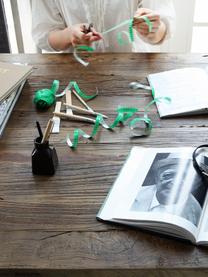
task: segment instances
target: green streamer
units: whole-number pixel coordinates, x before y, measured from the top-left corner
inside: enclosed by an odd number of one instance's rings
[[[79,45],[81,46],[76,46],[76,50],[81,51],[93,52],[95,50],[93,48],[85,45]]]
[[[129,19],[125,21],[120,23],[120,24],[117,25],[103,32],[102,31],[102,35],[104,35],[113,31],[119,28],[128,24],[129,24],[129,23],[131,19],[129,21]]]
[[[134,19],[131,19],[129,25],[129,33],[130,41],[133,42],[134,40],[134,34],[133,27]]]
[[[54,80],[52,85],[50,89],[44,89],[38,90],[35,94],[33,101],[37,108],[38,109],[43,110],[48,108],[54,104],[56,99],[56,97],[55,95],[59,88],[59,82],[58,80]]]
[[[134,42],[134,35],[133,28],[134,22],[134,18],[130,20],[129,25],[129,31],[130,41],[133,42]],[[138,17],[134,17],[137,19],[143,19],[146,23],[148,25],[149,31],[151,34],[153,26],[151,21],[145,16],[140,16]]]
[[[71,81],[68,86],[69,91],[70,90],[73,88],[74,88],[76,92],[77,92],[79,96],[86,100],[90,100],[94,98],[99,94],[97,93],[95,94],[90,96],[84,93],[79,87],[76,81]]]
[[[138,110],[137,108],[127,107],[119,107],[117,110],[118,115],[117,116],[113,123],[109,126],[104,120],[101,114],[96,117],[96,121],[93,129],[90,135],[86,134],[85,132],[80,129],[76,129],[74,132],[73,137],[73,141],[72,143],[68,133],[67,137],[67,144],[68,144],[70,148],[75,149],[77,148],[79,140],[82,137],[88,139],[93,139],[96,135],[98,133],[99,129],[101,126],[107,129],[113,130],[116,127],[121,123],[123,124],[129,119],[133,117]],[[145,123],[145,134],[142,134],[148,136],[151,132],[152,127],[152,123],[150,119],[146,116],[143,118],[136,118],[130,122],[130,128],[133,129],[135,124],[140,121],[146,122]]]
[[[129,37],[130,43],[133,42],[134,42],[134,34],[133,27],[135,18],[138,19],[142,19],[145,21],[149,28],[149,32],[152,32],[152,28],[153,26],[151,21],[145,16],[138,16],[140,17],[135,17],[131,19],[129,19],[103,32],[102,35],[104,35],[118,29],[122,27],[122,26],[129,25]],[[76,60],[84,66],[88,66],[89,64],[89,62],[85,62],[82,58],[79,57],[78,52],[81,51],[93,52],[94,50],[93,48],[85,45],[80,45],[82,46],[76,46],[73,53]],[[125,43],[122,37],[121,33],[118,33],[117,38],[118,44],[121,46],[125,45]],[[123,32],[125,32],[124,30]]]
[[[149,136],[151,132],[153,127],[151,119],[146,115],[142,118],[136,118],[132,120],[129,124],[130,128],[132,131],[134,137]],[[140,131],[142,129],[142,133],[135,133],[137,123],[141,123],[141,122],[145,123],[145,128],[141,128],[140,127]]]
[[[158,98],[154,98],[151,102],[146,105],[144,109],[145,113],[148,112],[148,108],[154,104],[156,103],[160,103],[160,102],[164,101],[169,104],[170,102],[171,104],[171,98],[169,97],[156,97]]]
[[[126,31],[122,31],[118,33],[117,34],[117,41],[119,45],[119,46],[123,46],[128,44],[131,43],[129,36],[129,33]],[[129,41],[124,40],[123,35],[125,35],[128,39]]]

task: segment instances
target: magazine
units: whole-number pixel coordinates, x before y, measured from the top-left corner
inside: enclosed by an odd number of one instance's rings
[[[192,154],[195,148],[151,148],[133,147],[122,169],[99,212],[96,219],[112,222],[124,224],[184,239],[188,240],[195,244],[208,244],[208,205],[207,184],[196,171],[193,165]],[[208,152],[204,151],[201,155],[201,162],[208,167]]]
[[[160,117],[168,117],[172,116],[181,115],[200,114],[208,112],[208,76],[205,70],[201,68],[194,68],[192,67],[188,68],[177,69],[148,75],[148,80],[152,89],[154,89],[154,98],[169,97],[171,101],[169,104],[165,101],[158,101],[156,103]]]

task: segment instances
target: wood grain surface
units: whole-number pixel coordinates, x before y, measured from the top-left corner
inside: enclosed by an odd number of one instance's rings
[[[32,176],[31,155],[34,146],[33,141],[38,135],[35,123],[37,119],[44,129],[53,112],[54,106],[45,112],[37,111],[33,103],[34,94],[36,90],[50,87],[54,79],[60,80],[60,92],[71,81],[77,81],[81,89],[89,94],[99,90],[99,96],[87,103],[94,109],[109,116],[109,123],[115,119],[117,106],[122,105],[138,107],[142,113],[144,106],[152,100],[150,92],[142,90],[132,91],[127,85],[134,80],[147,84],[146,76],[150,73],[166,70],[192,66],[207,68],[208,59],[201,54],[192,55],[156,54],[93,54],[89,56],[90,65],[86,68],[77,63],[71,54],[29,55],[8,55],[0,54],[0,61],[27,63],[34,66],[34,71],[28,80],[11,116],[3,136],[0,140],[0,276],[130,276],[208,276],[208,248],[194,246],[189,243],[126,227],[96,221],[96,215],[121,168],[132,146],[161,147],[196,146],[208,142],[208,114],[160,120],[155,105],[151,107],[149,115],[153,122],[153,133],[148,137],[132,139],[128,126],[116,128],[113,133],[102,129],[93,141],[81,140],[77,150],[71,151],[64,142],[67,134],[78,127],[89,133],[93,129],[91,124],[61,120],[61,133],[52,135],[51,142],[56,148],[60,164],[54,177]],[[78,105],[77,99],[73,98],[73,104]]]

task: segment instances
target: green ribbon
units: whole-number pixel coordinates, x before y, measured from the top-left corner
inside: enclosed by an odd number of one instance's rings
[[[117,110],[118,115],[114,121],[111,125],[108,125],[104,120],[102,116],[103,115],[98,115],[96,118],[95,124],[93,129],[90,135],[89,135],[82,130],[80,129],[75,129],[73,135],[73,143],[71,140],[69,134],[68,134],[66,139],[68,146],[72,148],[72,149],[76,149],[78,145],[79,139],[82,137],[88,139],[92,139],[95,137],[99,130],[100,126],[104,127],[104,128],[112,130],[116,127],[121,123],[123,124],[129,119],[133,117],[138,110],[137,108],[127,107],[119,107]],[[136,123],[140,122],[144,122],[145,123],[145,127],[144,132],[141,136],[146,136],[150,134],[151,133],[152,125],[152,121],[148,118],[147,114],[144,118],[136,118],[131,121],[129,125],[132,131],[133,130],[134,130]],[[139,136],[138,134],[135,136]]]
[[[162,103],[160,102],[164,101],[169,104],[171,103],[171,98],[169,97],[158,97],[156,98],[155,98],[149,103],[145,106],[144,111],[146,113],[148,112],[148,108],[154,104],[157,103]]]
[[[90,100],[94,98],[99,94],[97,93],[95,94],[90,96],[84,93],[79,87],[76,81],[71,81],[68,86],[69,91],[70,90],[73,88],[74,88],[76,92],[77,92],[79,96],[86,100]]]
[[[58,91],[59,87],[59,82],[58,80],[54,80],[52,85],[50,89],[44,89],[38,90],[35,94],[33,101],[37,108],[41,110],[47,109],[48,108],[54,104],[56,99],[56,92]]]
[[[136,118],[132,120],[129,124],[131,130],[134,137],[149,136],[151,132],[153,127],[151,119],[146,115],[142,118]],[[145,128],[142,126],[137,127],[138,123],[143,123],[145,124]],[[136,131],[139,130],[139,132]]]
[[[148,24],[149,32],[153,32],[152,31],[153,26],[151,21],[145,16],[138,16],[140,17],[135,17],[122,22],[119,24],[101,33],[104,35],[120,28],[126,25],[129,25],[129,38],[130,42],[134,42],[134,30],[133,32],[134,19],[142,19],[146,22],[147,26]],[[91,47],[83,45],[79,46],[76,46],[73,53],[76,60],[80,63],[85,66],[89,66],[89,62],[85,62],[82,58],[79,57],[78,52],[81,51],[93,52],[95,50]],[[117,40],[119,45],[122,46],[126,44],[123,39],[121,33],[126,31],[121,31],[117,36]]]
[[[90,63],[83,60],[83,59],[79,57],[78,52],[82,51],[93,52],[94,50],[93,48],[88,46],[82,45],[80,46],[76,46],[74,49],[74,50],[73,54],[76,60],[80,63],[85,66],[88,66],[89,64]]]
[[[126,31],[122,31],[118,33],[117,34],[117,41],[119,45],[119,46],[123,46],[128,44],[132,42],[131,41],[129,37],[129,33]],[[127,41],[123,38],[123,34],[124,35],[127,37],[128,41]]]

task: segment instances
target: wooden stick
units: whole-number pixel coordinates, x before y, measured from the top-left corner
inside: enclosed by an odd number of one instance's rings
[[[72,96],[71,98],[72,92],[68,89],[66,89],[66,101],[67,105],[72,105]],[[68,108],[67,107],[66,113],[70,115],[73,115],[73,113],[72,109]]]
[[[54,115],[53,118],[54,124],[53,128],[52,133],[59,133],[60,131],[60,117]],[[55,108],[55,112],[60,112],[61,110],[61,105],[62,103],[58,101],[57,100]]]
[[[75,111],[86,114],[98,116],[96,115],[102,115],[103,118],[108,118],[107,116],[97,112],[89,110],[84,109],[77,106],[68,104],[69,103],[66,103],[62,104],[68,107],[73,111]]]
[[[87,122],[91,123],[95,123],[95,120],[90,118],[76,115],[71,115],[64,113],[60,113],[62,112],[58,113],[54,112],[54,115],[59,116],[63,118],[67,118],[72,120],[79,121]]]
[[[72,91],[79,101],[89,110],[93,111],[93,109],[89,107],[86,103],[77,93],[73,88]]]
[[[41,143],[44,143],[49,140],[50,135],[53,127],[54,123],[53,119],[50,119],[48,122],[47,126],[45,130],[45,132],[42,139]]]

